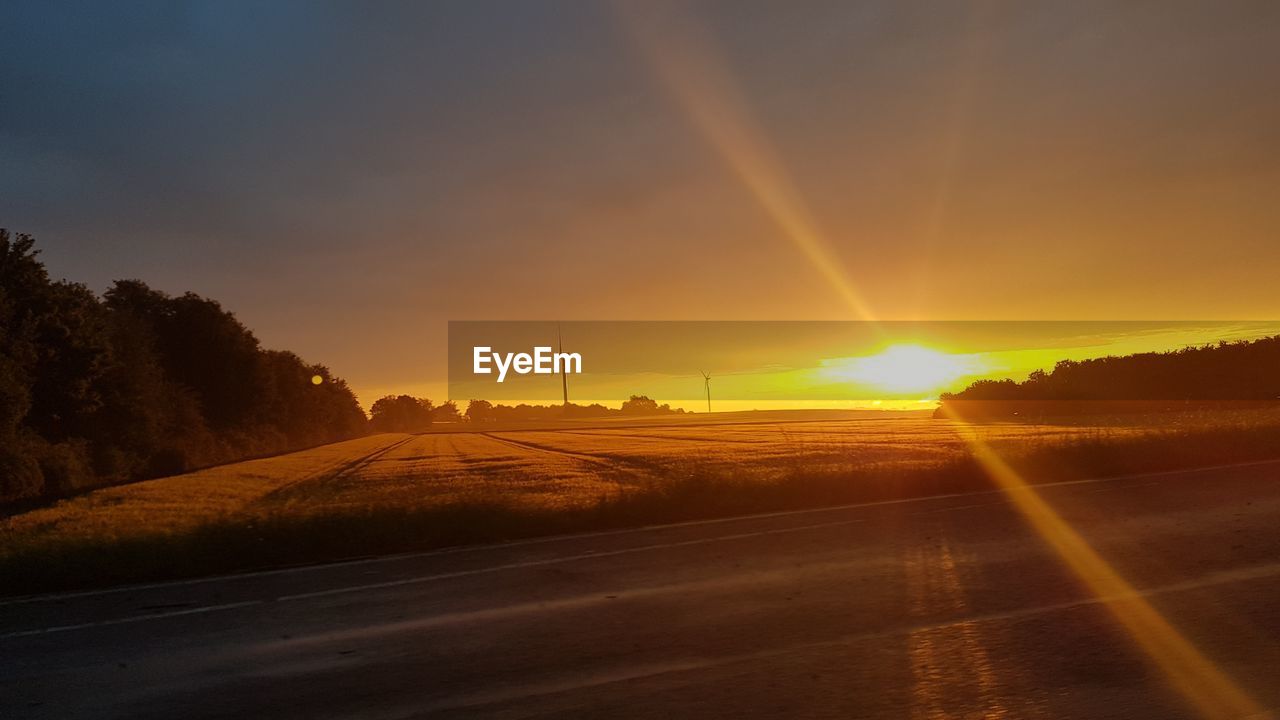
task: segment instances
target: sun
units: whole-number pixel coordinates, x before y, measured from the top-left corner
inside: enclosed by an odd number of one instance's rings
[[[892,345],[875,355],[826,361],[829,372],[842,379],[857,382],[889,393],[935,393],[946,389],[958,379],[979,373],[978,363],[973,356],[949,354],[914,344]]]

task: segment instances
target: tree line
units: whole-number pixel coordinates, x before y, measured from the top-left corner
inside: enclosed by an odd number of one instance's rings
[[[585,419],[624,416],[683,414],[684,409],[673,409],[667,404],[660,404],[644,395],[633,395],[618,408],[610,408],[598,403],[586,405],[574,404],[539,405],[521,404],[512,406],[492,403],[485,400],[471,400],[464,415],[468,422],[497,422],[515,420]]]
[[[322,365],[310,364],[290,352],[263,349],[255,335],[215,301],[190,293],[172,297],[137,280],[117,280],[100,298],[83,284],[51,280],[30,236],[0,230],[0,502],[25,498],[56,497],[82,488],[179,473],[198,467],[352,438],[368,432],[367,418],[349,387]]]
[[[436,407],[429,399],[403,395],[389,396],[380,399],[373,404],[370,411],[370,426],[376,432],[424,432],[434,423],[484,423],[510,421],[548,421],[564,419],[586,419],[619,416],[682,414],[684,409],[672,409],[669,404],[660,404],[644,395],[633,395],[618,408],[610,408],[598,403],[586,405],[574,404],[535,405],[529,404],[503,405],[480,399],[470,400],[465,411],[460,413],[455,403],[450,401]]]
[[[1051,371],[1035,370],[1023,383],[1012,380],[978,380],[959,393],[943,393],[940,400],[1025,401],[1262,401],[1280,400],[1280,335],[1265,338],[1195,346],[1167,352],[1153,352],[1076,361],[1060,360]]]

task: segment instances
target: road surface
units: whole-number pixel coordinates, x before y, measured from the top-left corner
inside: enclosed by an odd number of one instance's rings
[[[1198,716],[1108,611],[1106,602],[1091,595],[999,493],[979,493],[515,543],[101,592],[28,598],[0,603],[0,718],[416,718],[420,717],[789,718],[1178,718]],[[1044,486],[1039,492],[1171,623],[1265,708],[1280,705],[1280,464]]]

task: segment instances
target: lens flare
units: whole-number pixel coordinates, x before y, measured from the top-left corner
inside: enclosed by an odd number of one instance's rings
[[[1184,695],[1207,719],[1274,718],[1188,640],[1145,599],[1138,590],[1107,562],[988,444],[953,410],[944,405],[944,411],[958,423],[958,429],[987,473],[1006,494],[1020,513],[1064,562],[1107,607],[1139,646],[1164,672],[1174,688]]]

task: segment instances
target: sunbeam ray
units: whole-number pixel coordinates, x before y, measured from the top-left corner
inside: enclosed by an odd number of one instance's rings
[[[1141,648],[1166,674],[1172,686],[1187,698],[1204,717],[1219,720],[1247,718],[1274,718],[1169,622],[1065,520],[987,443],[950,407],[947,412],[972,450],[975,457],[995,483],[1004,490],[1019,512],[1064,562],[1106,606]]]
[[[700,133],[788,239],[838,295],[857,320],[875,320],[874,313],[844,269],[843,264],[808,209],[761,130],[751,120],[751,114],[724,64],[716,57],[709,39],[700,35],[693,20],[660,3],[618,3],[617,7],[640,52],[662,85]]]

